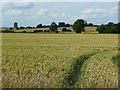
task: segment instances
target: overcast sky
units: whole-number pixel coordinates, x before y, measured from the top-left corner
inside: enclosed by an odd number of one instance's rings
[[[39,24],[40,23],[47,25],[47,24],[51,24],[53,21],[57,23],[63,21],[67,23],[73,24],[77,19],[83,19],[87,21],[88,23],[101,24],[105,24],[109,22],[112,22],[117,23],[118,21],[118,3],[116,2],[5,2],[7,3],[3,3],[2,7],[1,5],[2,11],[2,26],[5,27],[12,27],[14,22],[18,22],[19,26],[35,26]]]

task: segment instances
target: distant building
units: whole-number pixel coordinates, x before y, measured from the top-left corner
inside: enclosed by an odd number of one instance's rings
[[[16,22],[14,22],[14,28],[18,29],[16,28],[18,28],[18,23]]]

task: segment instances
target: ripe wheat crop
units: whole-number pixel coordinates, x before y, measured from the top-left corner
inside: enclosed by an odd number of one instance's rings
[[[4,33],[2,37],[2,72],[3,76],[2,79],[2,84],[3,88],[53,88],[70,87],[91,88],[114,88],[118,87],[118,68],[117,64],[113,62],[114,56],[117,55],[118,43],[118,35],[116,34],[31,34],[26,33],[24,34],[20,33],[6,34]]]

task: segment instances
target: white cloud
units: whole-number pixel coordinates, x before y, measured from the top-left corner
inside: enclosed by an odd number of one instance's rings
[[[70,13],[60,12],[62,13],[58,12],[54,12],[48,15],[50,16],[52,20],[60,22],[59,21],[73,22],[75,22],[73,21],[79,18],[79,17],[74,15],[68,14]]]
[[[20,7],[25,7],[30,5],[32,3],[30,2],[17,2],[12,5],[14,5]]]
[[[111,10],[109,10],[110,15],[111,14],[115,14],[116,13],[117,15],[118,11],[118,6],[113,7]]]
[[[47,11],[47,9],[42,8],[38,11],[37,12],[38,17],[39,16],[43,16]]]
[[[10,10],[6,12],[6,14],[13,15],[18,15],[22,14],[23,11],[21,10]]]
[[[106,13],[107,11],[108,10],[100,9],[95,9],[94,13]]]
[[[87,9],[83,11],[81,12],[83,13],[91,13],[95,10],[93,9]]]
[[[86,9],[81,12],[80,17],[81,18],[85,18],[86,19],[91,18],[95,18],[100,17],[98,18],[103,18],[111,16],[115,16],[116,15],[118,11],[118,7],[116,6],[110,9],[103,9],[99,8],[95,9]]]
[[[14,8],[19,9],[23,9],[32,8],[34,6],[33,2],[15,2],[13,3],[12,3],[11,7]]]
[[[97,13],[106,13],[107,11],[108,10],[100,9],[85,9],[87,10],[83,10],[82,13],[86,14]]]
[[[96,16],[97,15],[93,15],[81,14],[80,17],[81,18],[85,19],[90,18],[95,18]]]
[[[0,7],[4,8],[15,9],[24,9],[33,8],[34,6],[33,2],[4,2],[0,3],[1,4],[2,4]]]
[[[36,12],[37,13],[33,15],[32,18],[37,19],[41,16],[44,17],[46,17],[46,15],[45,15],[47,11],[47,9],[43,8],[40,9]]]
[[[64,13],[54,13],[50,14],[50,16],[55,17],[66,17],[67,15],[67,14],[63,12]]]

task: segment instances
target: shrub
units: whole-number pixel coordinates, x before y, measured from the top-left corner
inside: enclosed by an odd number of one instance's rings
[[[26,31],[22,31],[22,33],[28,33]]]
[[[58,30],[56,30],[55,33],[58,33]]]
[[[13,28],[10,28],[10,30],[13,30]]]
[[[73,31],[69,29],[66,31],[70,32]]]
[[[68,32],[72,32],[71,31],[69,28],[68,30],[65,28],[63,28],[62,31]]]
[[[67,29],[65,28],[63,28],[62,31],[67,31]]]
[[[37,30],[32,31],[35,33],[37,33]]]
[[[41,30],[37,30],[37,32],[44,32]]]
[[[44,30],[44,32],[50,32],[50,30]]]
[[[2,33],[16,33],[13,31],[2,31]]]

